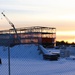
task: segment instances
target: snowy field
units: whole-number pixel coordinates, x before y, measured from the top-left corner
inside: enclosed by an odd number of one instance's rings
[[[11,57],[11,75],[75,75],[75,60],[63,58],[61,60],[61,57],[58,61],[54,61],[44,60],[43,59],[42,55],[39,54],[39,51],[37,46],[33,45],[19,45],[21,46],[16,46],[10,49]],[[0,65],[0,75],[8,75],[8,61],[7,57],[8,53],[7,50],[8,52],[7,48],[1,47],[0,48],[0,57],[2,60],[2,65]]]

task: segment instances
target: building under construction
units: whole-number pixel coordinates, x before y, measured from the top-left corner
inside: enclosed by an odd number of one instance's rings
[[[0,45],[8,46],[12,46],[20,44],[40,44],[44,46],[45,47],[54,47],[56,44],[56,28],[50,27],[44,27],[38,26],[34,26],[32,27],[28,27],[18,28],[16,29],[18,36],[20,40],[20,42],[18,39],[13,29],[6,30],[0,31]]]

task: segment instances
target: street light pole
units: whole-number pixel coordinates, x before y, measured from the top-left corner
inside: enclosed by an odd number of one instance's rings
[[[13,28],[13,30],[14,30],[19,42],[21,45],[21,41],[17,33],[17,31],[14,25],[6,16],[3,12],[1,14],[4,16],[9,23]],[[10,38],[9,36],[9,40],[8,51],[8,70],[9,68],[8,72],[9,70],[9,75],[10,75]]]
[[[10,46],[8,46],[8,71],[9,75],[10,75]]]

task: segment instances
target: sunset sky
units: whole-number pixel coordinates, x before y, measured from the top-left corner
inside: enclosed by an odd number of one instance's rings
[[[0,0],[0,12],[4,11],[4,12],[9,19],[13,22],[16,28],[22,27],[37,26],[42,26],[55,27],[56,29],[56,40],[60,41],[64,40],[70,42],[75,42],[75,0]],[[2,15],[1,13],[0,15],[0,30],[8,29],[11,28],[11,27],[6,20]]]

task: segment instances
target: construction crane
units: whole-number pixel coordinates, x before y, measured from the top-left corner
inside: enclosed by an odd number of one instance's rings
[[[21,43],[20,38],[17,33],[17,31],[14,25],[6,16],[3,12],[1,14],[4,16],[11,26],[12,28],[13,26],[13,30],[14,30],[19,42],[20,43]]]

